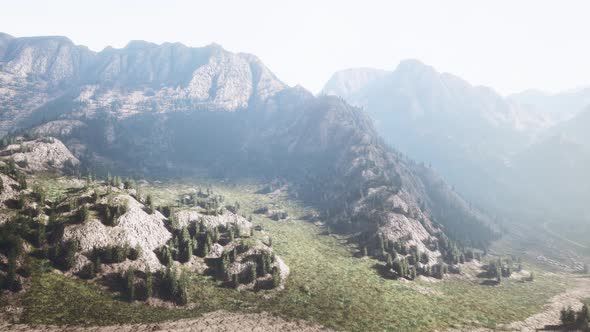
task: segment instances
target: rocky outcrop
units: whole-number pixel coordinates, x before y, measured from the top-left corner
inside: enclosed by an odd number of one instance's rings
[[[60,140],[52,138],[44,138],[31,141],[27,141],[20,144],[14,144],[7,147],[1,153],[10,156],[17,164],[24,165],[23,168],[32,171],[41,171],[53,169],[61,170],[65,167],[74,167],[79,165],[79,161]]]
[[[249,234],[253,224],[242,216],[233,213],[229,211],[225,211],[222,215],[209,215],[193,210],[185,210],[183,211],[176,212],[175,216],[179,223],[179,226],[184,227],[190,224],[197,224],[202,221],[206,228],[212,228],[221,227],[226,228],[230,226],[235,227],[245,234]]]
[[[143,204],[126,194],[122,194],[113,199],[114,204],[127,204],[127,212],[118,218],[118,226],[106,226],[99,220],[92,220],[81,224],[69,225],[64,229],[63,241],[74,240],[78,241],[82,253],[90,254],[92,250],[112,246],[118,247],[125,246],[132,248],[140,247],[142,254],[134,265],[137,269],[144,270],[147,266],[153,271],[161,268],[162,266],[154,251],[165,244],[172,236],[165,224],[166,218],[157,211],[152,214],[145,212]]]

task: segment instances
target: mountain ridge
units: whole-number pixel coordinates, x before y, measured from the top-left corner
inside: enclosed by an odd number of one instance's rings
[[[123,170],[138,175],[162,175],[203,170],[217,177],[238,176],[253,176],[267,179],[282,178],[293,184],[294,193],[309,204],[319,207],[330,224],[344,232],[361,232],[359,243],[377,257],[385,258],[379,247],[379,239],[402,242],[430,255],[432,264],[458,261],[456,250],[465,246],[485,247],[496,235],[489,219],[464,202],[439,177],[434,177],[387,146],[375,131],[371,119],[361,110],[335,97],[316,97],[302,88],[285,86],[256,56],[227,52],[219,47],[189,48],[176,44],[157,45],[144,42],[132,42],[126,49],[112,49],[96,54],[85,70],[73,69],[66,73],[80,73],[80,77],[63,85],[55,84],[62,76],[41,75],[32,81],[34,88],[46,97],[25,95],[31,91],[26,81],[12,80],[11,71],[4,66],[0,73],[7,76],[0,86],[12,92],[25,94],[21,98],[32,103],[10,110],[27,117],[19,123],[41,135],[58,136],[81,159],[87,171]],[[20,62],[27,64],[20,73],[41,72],[50,67],[45,60],[49,55],[42,48],[34,52],[28,51],[21,55]],[[4,92],[0,97],[15,105],[13,94]],[[484,229],[481,237],[461,229]],[[10,118],[0,116],[0,124],[14,124]],[[451,246],[445,231],[457,242]],[[456,210],[454,214],[442,213],[448,208]],[[438,248],[438,240],[446,245]],[[432,188],[426,188],[426,179]]]

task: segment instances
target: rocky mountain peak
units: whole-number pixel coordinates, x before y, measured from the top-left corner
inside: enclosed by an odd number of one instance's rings
[[[368,68],[351,68],[334,73],[323,89],[320,94],[340,96],[344,98],[356,93],[365,86],[374,80],[384,76],[389,73],[387,71],[383,70]]]

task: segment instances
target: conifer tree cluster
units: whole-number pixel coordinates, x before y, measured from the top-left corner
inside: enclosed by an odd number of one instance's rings
[[[588,305],[585,303],[579,311],[575,311],[570,307],[562,309],[560,315],[560,319],[564,330],[573,331],[590,331],[590,325],[589,327],[590,319],[590,313]]]
[[[372,249],[373,256],[385,262],[385,266],[392,271],[397,278],[415,279],[419,275],[430,276],[441,279],[450,271],[458,272],[458,267],[452,270],[448,267],[482,258],[480,254],[472,249],[468,249],[462,248],[443,234],[437,239],[426,245],[432,250],[440,250],[442,261],[438,262],[432,262],[427,252],[421,252],[415,245],[409,246],[406,240],[402,239],[395,241],[388,239],[383,233],[378,233],[374,238],[373,251]],[[364,256],[368,253],[367,246],[361,247],[361,255]]]

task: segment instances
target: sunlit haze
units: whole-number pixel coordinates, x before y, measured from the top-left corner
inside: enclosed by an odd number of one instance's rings
[[[19,37],[37,35],[63,35],[98,52],[106,46],[123,47],[131,40],[141,39],[157,43],[178,41],[190,46],[201,46],[216,42],[230,51],[254,53],[281,79],[290,85],[299,84],[314,92],[318,92],[334,71],[354,67],[371,67],[393,70],[402,59],[414,58],[445,72],[451,72],[477,85],[488,85],[504,95],[532,88],[555,92],[590,85],[590,48],[588,41],[590,3],[586,1],[386,1],[214,1],[64,1],[6,1],[1,2],[0,31]]]

